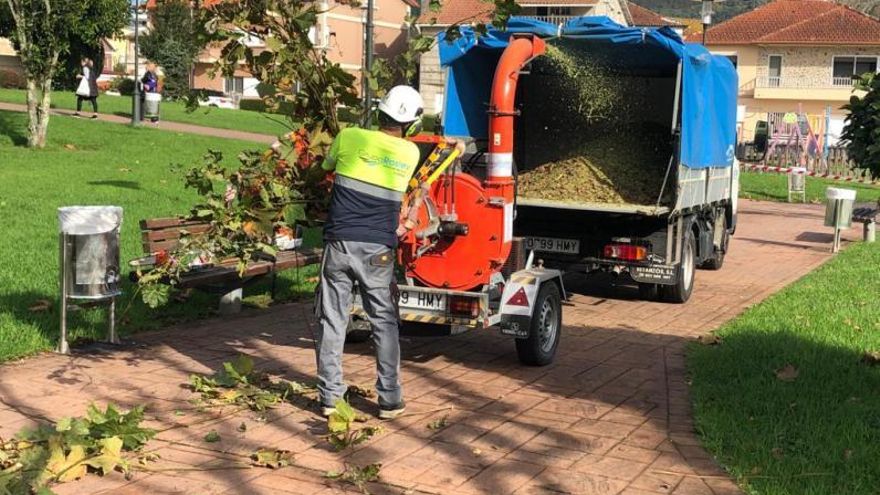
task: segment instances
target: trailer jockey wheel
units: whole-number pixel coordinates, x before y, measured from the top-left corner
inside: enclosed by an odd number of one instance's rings
[[[515,339],[516,349],[521,363],[533,366],[544,366],[550,364],[554,360],[556,351],[558,347],[561,334],[561,315],[562,311],[560,291],[555,283],[550,282],[543,284],[538,293],[530,326],[528,339]]]
[[[690,297],[693,290],[695,274],[696,248],[696,244],[693,233],[689,228],[684,237],[680,263],[677,270],[677,279],[675,285],[662,285],[659,287],[661,299],[667,302],[679,304],[687,302]]]

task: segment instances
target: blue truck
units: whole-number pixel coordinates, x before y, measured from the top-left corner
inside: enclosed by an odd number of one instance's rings
[[[684,304],[693,292],[696,268],[720,269],[736,227],[739,172],[736,117],[738,84],[736,70],[727,58],[710,54],[702,45],[686,43],[670,28],[628,28],[603,17],[579,17],[559,26],[526,18],[513,18],[504,31],[491,30],[481,36],[465,26],[453,40],[441,32],[438,43],[441,61],[446,70],[446,90],[441,122],[444,135],[468,141],[470,150],[463,163],[469,173],[493,166],[492,145],[498,145],[499,135],[490,129],[487,116],[499,111],[488,104],[501,53],[518,37],[540,38],[545,44],[566,43],[596,57],[591,61],[626,87],[641,104],[626,119],[663,127],[669,147],[643,163],[633,173],[659,173],[662,179],[655,201],[632,204],[517,197],[513,230],[519,249],[534,253],[544,266],[586,276],[601,272],[631,277],[643,298]],[[528,174],[534,152],[560,147],[559,139],[579,139],[557,127],[566,121],[546,110],[558,94],[547,94],[544,76],[534,61],[525,64],[519,73],[515,96],[513,164],[515,174]],[[758,152],[766,145],[763,136],[754,137]],[[628,142],[641,136],[627,135]]]

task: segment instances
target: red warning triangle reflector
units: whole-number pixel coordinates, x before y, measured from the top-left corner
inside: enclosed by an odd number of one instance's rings
[[[521,287],[507,302],[508,306],[509,305],[523,306],[528,307],[529,303],[525,290]]]

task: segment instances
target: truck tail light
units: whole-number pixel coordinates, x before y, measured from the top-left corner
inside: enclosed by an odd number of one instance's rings
[[[478,317],[480,313],[480,300],[477,298],[462,296],[450,296],[448,308],[450,314],[458,316],[464,316],[474,318]]]
[[[639,261],[647,259],[647,248],[643,246],[632,245],[628,244],[609,244],[604,247],[603,254],[605,258],[617,259],[629,261]]]

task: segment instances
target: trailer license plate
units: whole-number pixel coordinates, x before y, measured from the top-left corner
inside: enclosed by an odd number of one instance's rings
[[[414,309],[431,310],[446,311],[446,297],[444,294],[416,291],[409,291],[401,288],[400,293],[400,307]]]
[[[541,237],[527,237],[525,240],[525,246],[527,250],[531,250],[545,252],[572,254],[579,254],[579,240]]]

